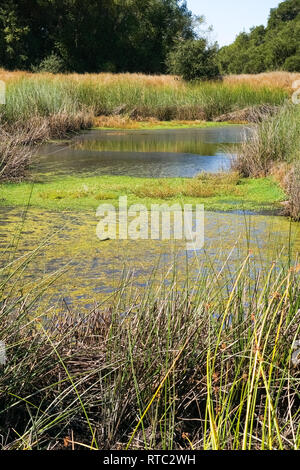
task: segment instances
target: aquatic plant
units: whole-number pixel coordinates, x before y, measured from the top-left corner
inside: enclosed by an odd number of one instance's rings
[[[290,197],[289,205],[290,213],[295,219],[299,218],[300,212],[298,197],[299,184],[296,177],[298,173],[293,167],[299,164],[300,158],[300,107],[292,104],[288,104],[281,108],[277,114],[266,119],[257,125],[253,131],[251,138],[244,142],[238,150],[238,157],[234,160],[232,165],[235,170],[245,177],[256,177],[265,176],[272,174],[277,178]]]
[[[69,311],[55,314],[45,311],[42,316],[36,314],[36,302],[47,283],[30,295],[18,294],[18,284],[13,281],[33,258],[33,254],[20,261],[6,265],[1,274],[0,340],[5,342],[7,359],[0,372],[0,428],[2,449],[114,449],[240,449],[299,449],[299,377],[297,351],[293,348],[300,335],[299,317],[300,313],[299,267],[277,259],[268,270],[259,270],[250,253],[234,273],[227,262],[220,270],[198,268],[199,276],[190,283],[188,272],[185,284],[178,282],[174,265],[173,280],[156,283],[154,274],[147,288],[135,290],[128,275],[121,282],[114,295],[90,312],[77,315]]]

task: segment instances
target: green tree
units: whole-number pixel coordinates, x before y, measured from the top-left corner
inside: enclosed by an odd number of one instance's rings
[[[300,71],[299,61],[300,53],[300,0],[287,0],[279,4],[278,8],[271,10],[267,28],[260,26],[251,29],[249,33],[242,33],[238,35],[234,43],[228,46],[221,48],[218,55],[218,60],[222,73],[258,73],[269,70],[285,70]]]
[[[8,0],[3,0],[1,4],[0,17],[0,64],[8,69],[37,67],[53,53],[63,62],[67,70],[81,72],[96,72],[110,70],[121,72],[125,71],[136,72],[142,71],[147,73],[164,72],[166,56],[173,46],[175,38],[179,36],[188,39],[194,38],[193,18],[184,1],[175,0]]]
[[[206,80],[217,78],[220,74],[219,68],[216,61],[218,49],[217,44],[209,45],[208,41],[204,38],[200,39],[194,40],[180,40],[174,49],[168,54],[167,63],[169,72],[181,76],[186,80],[197,80],[201,79]]]

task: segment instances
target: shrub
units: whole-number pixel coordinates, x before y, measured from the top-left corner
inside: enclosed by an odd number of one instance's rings
[[[216,60],[218,49],[216,44],[209,45],[207,40],[202,38],[203,39],[195,40],[180,41],[172,52],[168,54],[167,63],[167,67],[171,73],[182,76],[187,81],[202,79],[206,80],[215,79],[220,76],[220,71]]]
[[[299,55],[295,55],[288,58],[286,60],[284,64],[283,69],[289,72],[300,72],[300,53]]]
[[[36,68],[34,68],[34,71],[39,72],[45,72],[57,74],[66,72],[66,69],[65,64],[62,58],[53,52],[51,55],[43,59],[39,66]]]

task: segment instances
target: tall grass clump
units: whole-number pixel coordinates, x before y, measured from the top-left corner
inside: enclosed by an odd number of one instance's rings
[[[279,176],[279,181],[287,192],[290,198],[289,206],[293,217],[297,219],[300,215],[300,206],[298,200],[298,196],[300,188],[298,165],[300,161],[300,107],[290,104],[286,104],[275,115],[263,120],[254,129],[250,139],[246,140],[238,150],[238,156],[233,162],[233,168],[245,177],[255,177],[266,176],[273,173],[276,174],[278,165],[285,169]]]
[[[266,176],[271,170],[274,165],[279,162],[292,163],[300,159],[300,107],[292,105],[286,105],[274,116],[262,121],[254,130],[251,138],[244,142],[239,151],[238,159],[234,162],[234,167],[240,171],[245,176]]]
[[[25,267],[22,263],[3,272],[1,280],[0,340],[6,343],[7,362],[0,369],[0,428],[2,449],[169,449],[203,449],[207,450],[238,449],[300,449],[299,385],[299,364],[294,346],[299,338],[300,295],[299,288],[299,268],[273,263],[268,272],[255,270],[250,255],[243,260],[235,273],[226,265],[218,272],[199,267],[197,280],[187,278],[185,286],[177,280],[176,271],[169,282],[151,283],[143,290],[135,291],[128,276],[121,284],[107,305],[99,306],[88,314],[76,315],[69,311],[53,315],[50,311],[38,316],[35,302],[37,296],[16,295],[17,284],[11,287],[16,271]]]
[[[64,111],[71,114],[86,109],[93,109],[95,115],[128,114],[141,118],[153,117],[161,120],[182,119],[204,119],[209,120],[221,114],[250,106],[265,104],[282,105],[288,96],[287,90],[275,87],[253,87],[245,83],[232,85],[220,82],[212,83],[191,84],[180,81],[160,80],[157,76],[157,83],[154,76],[151,81],[142,76],[138,77],[127,74],[108,79],[104,74],[79,76],[69,75],[53,76],[44,74],[30,76],[8,81],[8,95],[4,115],[5,120],[12,122],[20,118],[25,119],[33,115],[45,116]]]
[[[69,88],[58,82],[36,81],[25,79],[9,82],[7,89],[6,105],[1,107],[0,112],[0,180],[20,179],[25,175],[31,160],[35,145],[50,138],[61,138],[73,132],[92,127],[94,116],[93,109],[80,105],[77,101],[72,99]]]

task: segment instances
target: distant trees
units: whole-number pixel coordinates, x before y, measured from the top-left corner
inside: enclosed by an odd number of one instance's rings
[[[182,76],[186,80],[196,80],[203,79],[205,80],[217,78],[220,74],[219,68],[217,64],[217,56],[218,48],[217,44],[210,45],[206,39],[202,38],[194,40],[178,41],[174,49],[168,54],[167,61],[168,69],[171,73]]]
[[[188,9],[185,1],[174,0],[1,0],[0,7],[0,66],[11,69],[50,68],[53,64],[53,71],[57,71],[58,63],[60,69],[79,72],[120,71],[154,73],[166,72],[166,57],[174,44],[175,38],[180,37],[187,40],[195,37],[192,14]]]
[[[219,51],[218,60],[222,73],[259,73],[268,70],[275,70],[300,71],[300,0],[287,0],[279,4],[278,8],[272,9],[270,15],[267,27],[259,26],[251,29],[250,33],[242,33],[238,35],[234,43],[229,46],[224,47]]]
[[[291,71],[300,71],[300,0],[287,0],[271,11],[267,27],[261,26],[255,27],[248,33],[244,32],[238,35],[234,43],[219,50],[216,44],[210,44],[197,30],[196,19],[188,9],[185,0],[0,0],[0,67],[12,69],[42,70],[56,72],[66,71],[83,73],[107,71],[111,72],[176,73],[189,80],[217,77],[220,69],[222,74],[233,73],[254,73],[279,69]]]

